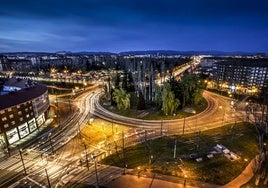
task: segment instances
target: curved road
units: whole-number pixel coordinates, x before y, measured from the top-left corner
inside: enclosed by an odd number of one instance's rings
[[[232,109],[231,103],[232,99],[225,97],[206,91],[204,91],[203,96],[208,101],[208,105],[207,109],[200,113],[189,117],[180,119],[172,120],[146,120],[131,118],[112,113],[100,105],[99,100],[100,96],[104,93],[100,90],[92,96],[90,103],[90,112],[95,115],[103,119],[116,123],[134,127],[146,128],[150,128],[166,130],[170,133],[175,134],[183,134],[197,132],[219,127],[225,124],[235,123],[241,121],[245,116],[243,112],[236,111]]]

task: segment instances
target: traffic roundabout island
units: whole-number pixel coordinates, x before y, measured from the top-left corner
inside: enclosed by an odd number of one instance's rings
[[[203,95],[208,102],[207,108],[202,112],[193,116],[180,119],[170,120],[146,120],[127,117],[112,113],[100,105],[99,100],[102,92],[96,92],[94,102],[95,106],[93,114],[114,124],[121,124],[133,127],[136,130],[144,130],[134,137],[136,138],[125,137],[124,143],[132,143],[136,139],[141,138],[140,143],[129,146],[125,145],[125,149],[120,151],[116,151],[114,155],[108,156],[103,162],[110,165],[116,165],[123,168],[127,164],[128,171],[133,175],[137,175],[136,171],[139,167],[139,177],[146,176],[146,174],[151,172],[153,173],[169,175],[183,179],[187,176],[187,182],[196,181],[200,183],[205,182],[220,186],[229,183],[230,184],[234,178],[239,176],[250,162],[255,156],[258,150],[255,140],[255,133],[254,127],[245,125],[239,117],[233,116],[230,105],[232,99],[220,96],[210,92],[205,91]],[[226,148],[219,151],[214,148],[218,146]],[[250,151],[245,143],[252,146]],[[151,134],[155,134],[155,138],[149,138]],[[252,178],[252,175],[248,175],[247,181]],[[232,128],[235,123],[236,129]],[[121,156],[125,155],[125,159]]]

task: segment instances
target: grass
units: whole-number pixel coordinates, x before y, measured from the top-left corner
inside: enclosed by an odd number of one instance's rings
[[[104,108],[114,113],[124,116],[135,118],[147,120],[167,120],[178,119],[194,115],[193,113],[188,113],[182,110],[183,109],[177,110],[177,112],[173,115],[164,115],[162,111],[159,109],[158,109],[151,104],[147,104],[145,110],[137,110],[137,108],[136,104],[132,104],[131,108],[126,110],[119,110],[115,107],[117,106],[111,106],[103,105],[104,103],[108,104],[109,103],[103,99],[105,98],[102,98],[101,101],[100,101]],[[195,110],[197,114],[203,111],[207,108],[207,101],[203,98],[200,104],[198,105],[186,106],[189,108],[191,108]]]
[[[253,126],[242,123],[236,125],[235,129],[231,129],[230,125],[203,132],[199,135],[195,134],[180,136],[165,137],[153,140],[126,148],[125,153],[127,166],[131,169],[137,169],[138,167],[145,171],[150,171],[162,174],[182,177],[186,174],[188,178],[220,185],[224,185],[240,174],[247,165],[250,159],[254,158],[257,153],[257,143],[255,135],[255,130]],[[220,154],[215,155],[211,160],[205,157],[213,148],[217,144],[221,144],[241,157],[237,160],[232,161]],[[119,151],[115,154],[110,156],[102,161],[102,163],[123,167],[123,156],[121,151]],[[190,157],[192,155],[204,157],[202,162],[198,162]],[[174,144],[176,139],[177,141],[177,148],[176,157],[174,160]],[[150,165],[149,163],[149,156],[152,160]],[[199,143],[199,147],[197,148],[198,143]]]

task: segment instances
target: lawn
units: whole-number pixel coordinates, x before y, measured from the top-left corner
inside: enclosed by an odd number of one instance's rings
[[[188,113],[181,109],[177,111],[174,115],[164,115],[162,111],[158,109],[151,104],[147,104],[145,110],[137,110],[137,104],[133,103],[131,103],[131,105],[130,109],[123,110],[119,110],[115,107],[117,106],[104,105],[104,104],[108,104],[110,103],[103,98],[100,101],[103,107],[112,112],[120,115],[135,118],[147,120],[165,120],[178,119],[194,115],[193,113]],[[196,111],[196,113],[199,113],[203,111],[207,108],[207,101],[203,98],[200,104],[199,105],[195,105],[184,107],[186,108],[190,108]],[[131,99],[134,100],[138,100],[136,99]]]
[[[251,125],[240,123],[234,129],[229,125],[219,128],[203,132],[199,134],[194,134],[178,136],[165,137],[145,142],[125,149],[125,158],[127,166],[130,169],[148,171],[154,172],[162,174],[183,177],[187,174],[187,178],[211,183],[221,185],[225,184],[238,176],[247,165],[250,160],[257,154],[257,144],[254,127]],[[226,158],[223,153],[215,154],[213,158],[208,158],[206,157],[213,149],[216,144],[221,144],[239,156],[240,158],[232,161]],[[122,152],[119,151],[115,154],[110,156],[102,161],[102,163],[123,167],[124,161]],[[176,141],[176,155],[174,159],[174,153],[175,139]],[[194,159],[202,157],[202,161],[198,162]]]

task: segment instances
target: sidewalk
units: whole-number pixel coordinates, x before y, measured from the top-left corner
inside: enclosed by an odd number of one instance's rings
[[[245,169],[244,169],[242,173],[233,180],[225,185],[220,187],[221,188],[238,188],[240,187],[249,181],[250,181],[251,177],[252,179],[254,175],[253,170],[253,168],[252,167],[255,159],[256,158],[252,159]]]
[[[216,188],[220,186],[212,184],[189,179],[180,177],[177,177],[147,172],[142,172],[139,174],[134,174],[134,172],[130,169],[128,169],[126,176],[125,174],[104,186],[108,187],[106,188],[138,188],[136,187],[143,188],[180,188],[184,187],[193,188]]]
[[[122,175],[122,176],[105,186],[108,188],[156,188],[204,188],[215,188],[219,186],[205,183],[199,183],[199,185],[192,185],[192,181],[184,179],[185,180],[181,179],[176,182],[172,182],[164,180],[162,180],[154,178],[150,178],[140,177],[132,175]]]
[[[136,187],[143,188],[197,188],[238,188],[240,187],[249,181],[254,175],[252,169],[252,167],[254,160],[253,158],[250,163],[248,165],[242,172],[242,173],[230,182],[223,186],[206,183],[193,180],[176,177],[163,175],[159,174],[151,174],[147,173],[142,175],[139,177],[136,175],[129,175],[131,174],[124,175],[105,185],[108,188],[138,188]]]

